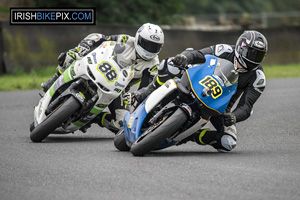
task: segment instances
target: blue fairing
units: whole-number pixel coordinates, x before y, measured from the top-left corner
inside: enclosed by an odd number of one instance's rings
[[[145,107],[145,103],[147,99],[142,102],[134,112],[130,114],[128,111],[126,114],[125,114],[123,126],[125,135],[125,140],[130,143],[133,143],[141,134],[141,132],[140,132],[145,119],[148,113],[146,112]]]
[[[224,112],[231,98],[234,94],[236,90],[237,86],[237,82],[231,86],[223,87],[218,79],[213,76],[213,75],[216,65],[218,65],[217,57],[212,56],[208,55],[210,56],[206,56],[206,61],[204,64],[192,67],[192,68],[187,69],[187,73],[193,90],[197,96],[200,101],[209,108],[216,111],[220,114]],[[203,82],[207,81],[205,80],[216,82],[218,83],[214,89],[211,95],[203,97],[202,95],[204,87]],[[210,87],[211,86],[209,82],[207,83]]]

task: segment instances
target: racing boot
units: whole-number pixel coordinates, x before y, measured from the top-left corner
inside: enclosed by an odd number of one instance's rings
[[[94,118],[92,122],[95,123],[97,123],[100,127],[104,127],[116,134],[120,129],[123,125],[123,121],[121,120],[115,120],[111,114],[107,112],[102,112],[95,118]]]
[[[189,137],[179,143],[180,144],[187,143],[185,142],[191,141],[195,142],[200,145],[209,145],[216,149],[219,152],[229,152],[235,148],[236,146],[236,142],[237,138],[235,132],[236,134],[236,130],[235,127],[231,126],[230,128],[226,127],[225,130],[226,132],[223,131],[219,132],[217,131],[213,131],[209,129],[201,129]],[[230,131],[226,130],[226,128],[231,129]]]
[[[157,87],[156,88],[155,84],[152,83],[146,87],[142,88],[139,90],[135,92],[134,93],[133,97],[137,100],[138,103],[140,103],[150,95]]]
[[[42,83],[41,86],[42,87],[44,92],[46,93],[47,91],[58,78],[60,75],[60,74],[57,70],[53,77],[49,78],[46,82]]]
[[[215,139],[217,131],[212,131],[209,129],[200,129],[200,130],[196,132],[190,136],[181,141],[176,145],[179,145],[184,144],[190,141],[195,142],[200,145],[205,145],[209,144]],[[215,134],[207,134],[211,132],[215,132]]]

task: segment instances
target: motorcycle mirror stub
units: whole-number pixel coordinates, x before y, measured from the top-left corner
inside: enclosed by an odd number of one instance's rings
[[[206,87],[203,89],[202,97],[210,96],[212,91],[211,92],[210,88]]]

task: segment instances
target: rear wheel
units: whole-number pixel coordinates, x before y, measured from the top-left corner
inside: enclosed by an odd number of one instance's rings
[[[55,110],[50,114],[47,117],[44,121],[35,127],[30,127],[31,131],[30,138],[33,142],[40,142],[44,139],[58,127],[62,125],[62,123],[66,121],[69,117],[79,109],[81,105],[72,95],[68,100],[63,103]]]
[[[114,138],[114,144],[117,149],[121,151],[129,151],[130,149],[126,143],[124,129],[121,129],[118,133]]]
[[[179,108],[174,112],[174,113],[157,127],[144,136],[139,137],[132,145],[130,150],[133,155],[136,156],[143,156],[160,145],[166,138],[170,137],[187,122],[188,118],[185,112]]]

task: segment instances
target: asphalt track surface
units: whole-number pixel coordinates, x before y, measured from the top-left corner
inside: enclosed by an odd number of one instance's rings
[[[238,145],[231,153],[219,153],[209,146],[200,146],[191,142],[180,146],[154,152],[144,157],[134,157],[130,152],[118,152],[114,146],[112,133],[95,125],[86,133],[77,132],[69,135],[51,135],[41,143],[32,143],[29,138],[29,125],[33,119],[33,106],[39,100],[38,91],[6,92],[0,92],[0,200],[19,199],[31,200],[94,199],[144,199],[215,199],[272,200],[281,199],[298,200],[300,196],[300,94],[300,77],[290,79],[278,79],[268,80],[266,89],[255,106],[253,116],[246,121],[238,124]]]

